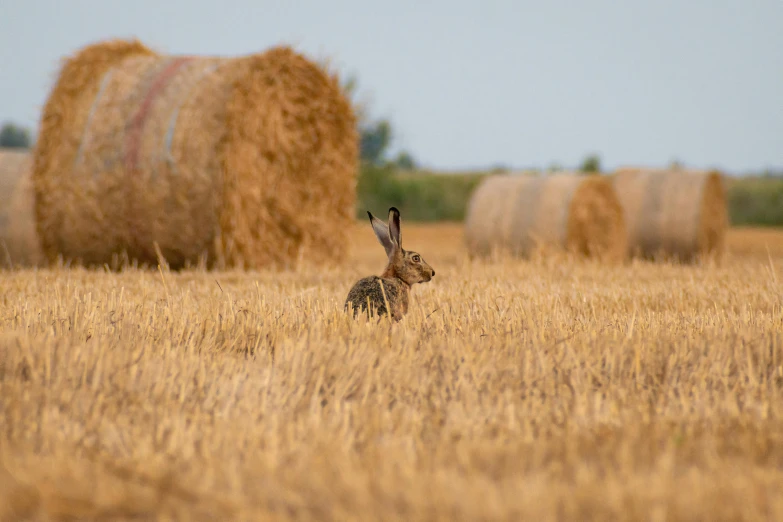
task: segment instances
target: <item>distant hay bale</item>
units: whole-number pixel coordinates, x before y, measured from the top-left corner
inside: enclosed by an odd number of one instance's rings
[[[40,265],[44,260],[36,232],[34,208],[34,198],[30,176],[31,158],[27,151],[8,149],[0,149],[0,268],[29,267]]]
[[[507,175],[489,176],[476,188],[468,205],[465,223],[465,238],[470,255],[476,257],[487,256],[497,252],[526,257],[541,247],[552,247],[608,262],[617,262],[624,259],[626,252],[626,230],[621,208],[609,181],[603,177],[561,173],[547,176]]]
[[[613,177],[613,184],[623,207],[628,227],[628,242],[631,255],[647,259],[665,259],[683,262],[693,262],[701,258],[719,259],[723,252],[729,222],[725,188],[721,175],[715,171],[637,168],[625,167],[617,170]]]
[[[347,247],[347,232],[354,221],[358,159],[358,136],[354,112],[336,77],[287,47],[275,47],[263,53],[231,58],[159,55],[137,41],[116,40],[88,46],[67,59],[44,108],[33,171],[39,231],[45,253],[52,261],[59,256],[86,264],[106,264],[123,254],[141,263],[156,264],[158,250],[173,269],[205,259],[210,266],[249,268],[288,265],[304,255],[315,264],[339,260]]]

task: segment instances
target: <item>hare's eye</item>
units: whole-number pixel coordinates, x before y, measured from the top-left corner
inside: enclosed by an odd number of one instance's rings
[[[412,256],[413,261],[417,263],[420,262],[420,258],[421,259],[419,255],[416,255]]]

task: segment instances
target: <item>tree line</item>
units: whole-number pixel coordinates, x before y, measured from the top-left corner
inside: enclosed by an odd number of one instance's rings
[[[11,122],[5,122],[0,129],[0,148],[16,148],[27,149],[31,147],[32,143],[31,134],[29,129],[15,124]]]

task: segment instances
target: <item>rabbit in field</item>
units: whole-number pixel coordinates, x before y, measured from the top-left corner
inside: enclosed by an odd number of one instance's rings
[[[384,248],[388,257],[388,263],[381,276],[368,276],[356,282],[349,292],[345,304],[345,312],[349,310],[349,302],[353,307],[355,317],[359,311],[367,311],[368,301],[371,308],[379,317],[391,310],[391,318],[398,322],[408,311],[410,289],[413,284],[429,282],[436,273],[417,252],[403,250],[401,242],[400,214],[397,208],[391,207],[389,211],[389,220],[388,225],[368,212],[371,224],[376,236]]]

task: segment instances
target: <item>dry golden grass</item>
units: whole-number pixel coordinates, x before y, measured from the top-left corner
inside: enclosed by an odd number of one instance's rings
[[[420,251],[438,273],[432,283],[415,287],[409,316],[397,325],[350,322],[341,309],[353,280],[383,268],[383,251],[363,221],[351,232],[356,245],[350,262],[340,269],[291,273],[126,272],[114,274],[78,269],[2,273],[0,316],[0,514],[1,520],[670,520],[783,520],[783,312],[779,278],[783,277],[783,232],[732,230],[728,237],[729,255],[720,266],[673,266],[635,262],[611,268],[590,261],[545,260],[470,263],[464,253],[460,225],[403,226],[404,246]]]

